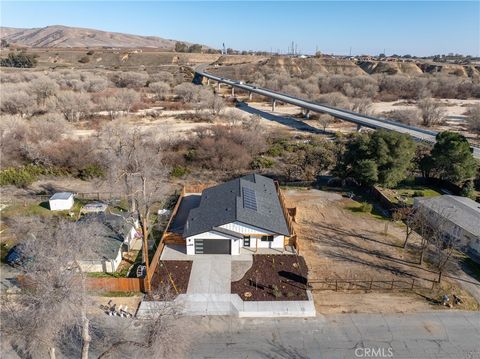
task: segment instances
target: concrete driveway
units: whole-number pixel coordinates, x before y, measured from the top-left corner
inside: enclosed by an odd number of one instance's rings
[[[187,294],[230,294],[231,290],[231,255],[198,255],[193,257],[193,263],[189,282],[187,290]]]

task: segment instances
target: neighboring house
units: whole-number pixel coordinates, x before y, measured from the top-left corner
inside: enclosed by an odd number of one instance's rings
[[[60,193],[55,193],[49,200],[49,206],[52,211],[68,210],[72,208],[74,204],[74,194],[69,192],[58,192]]]
[[[445,236],[448,236],[454,240],[459,242],[464,249],[473,253],[475,257],[480,258],[480,203],[474,201],[468,198],[464,197],[448,195],[426,198],[418,197],[414,199],[414,207],[420,207],[425,209],[429,212],[430,224],[433,226],[441,226],[445,232]]]
[[[89,253],[81,262],[82,269],[87,272],[101,272],[112,273],[116,271],[122,259],[123,252],[134,249],[140,251],[142,244],[141,239],[137,232],[138,221],[135,221],[132,217],[109,213],[98,213],[96,214],[88,214],[83,216],[79,221],[99,221],[103,226],[103,231],[97,234],[96,239],[92,248],[90,248]]]
[[[284,249],[290,235],[289,231],[276,189],[274,181],[261,175],[251,174],[204,190],[197,207],[190,210],[183,232],[183,237],[186,242],[186,251],[187,255],[204,254],[225,254],[238,255],[242,247],[254,249],[259,248],[271,248]]]

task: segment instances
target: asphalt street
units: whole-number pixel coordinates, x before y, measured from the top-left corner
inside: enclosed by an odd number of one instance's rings
[[[280,358],[288,359],[373,358],[396,358],[421,359],[434,358],[469,359],[480,358],[480,312],[439,311],[428,313],[393,314],[345,314],[324,316],[308,319],[246,319],[209,317],[195,319],[200,328],[189,352],[189,358]]]

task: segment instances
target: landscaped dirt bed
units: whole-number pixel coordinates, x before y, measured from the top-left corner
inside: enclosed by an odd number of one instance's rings
[[[174,299],[178,294],[182,294],[186,293],[192,266],[192,261],[170,260],[165,261],[160,261],[154,274],[152,280],[152,289],[153,295],[164,296],[167,298],[152,298],[157,300],[166,299]]]
[[[308,300],[306,291],[307,287],[307,278],[308,270],[304,258],[296,255],[253,255],[253,264],[242,279],[231,284],[232,293],[238,294],[245,301],[265,301],[288,300]]]

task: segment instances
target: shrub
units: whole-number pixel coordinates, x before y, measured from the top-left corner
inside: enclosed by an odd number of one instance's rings
[[[251,166],[252,169],[257,169],[272,168],[275,162],[271,159],[263,157],[257,157],[252,161]]]
[[[7,58],[0,59],[0,66],[6,67],[29,68],[36,66],[37,62],[35,55],[28,54],[24,52],[14,54],[16,53],[9,53]]]
[[[268,154],[273,157],[281,157],[284,152],[284,147],[283,145],[279,143],[274,143],[276,144],[271,145],[269,149],[267,151]]]
[[[90,58],[88,56],[84,56],[82,57],[77,61],[80,63],[88,63],[90,62]]]
[[[56,168],[50,167],[46,167],[34,165],[26,165],[26,166],[14,168],[14,167],[3,169],[5,170],[0,171],[0,186],[13,185],[17,187],[25,187],[37,180],[40,175],[67,175],[66,171]]]
[[[279,289],[278,286],[274,285],[272,285],[272,294],[277,298],[278,298],[282,297],[282,293]]]
[[[100,165],[96,164],[89,164],[79,171],[79,175],[77,176],[83,180],[85,180],[95,178],[101,178],[105,176],[105,171]]]
[[[172,169],[170,175],[173,177],[178,178],[182,177],[186,175],[190,172],[188,168],[180,165],[175,165]]]
[[[422,197],[424,196],[424,192],[422,191],[417,191],[419,190],[415,191],[414,190],[413,197]]]
[[[364,213],[371,213],[373,209],[373,208],[372,204],[366,202],[362,202],[360,207],[360,211]]]

